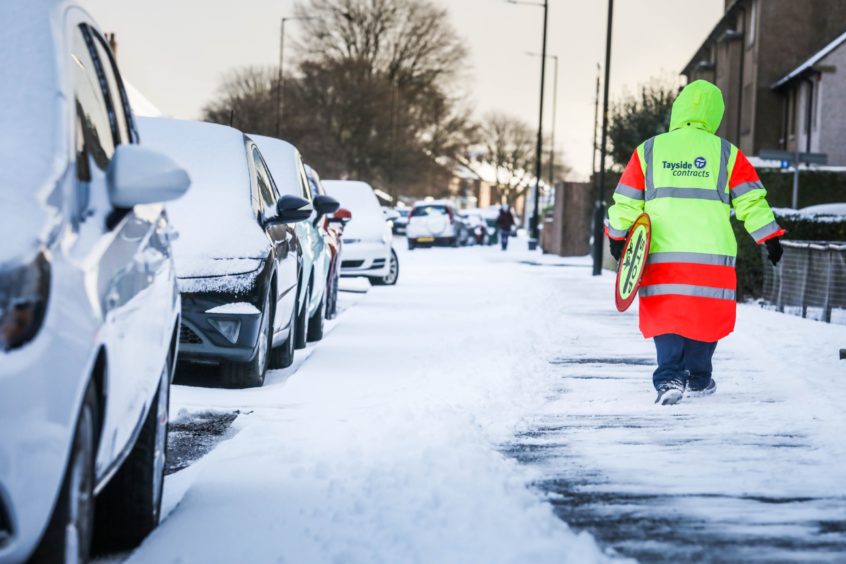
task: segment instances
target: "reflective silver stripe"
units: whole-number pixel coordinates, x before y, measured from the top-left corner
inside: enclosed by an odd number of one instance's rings
[[[718,201],[722,201],[722,199],[716,190],[707,188],[685,188],[663,187],[655,189],[653,198],[670,198],[693,199],[709,200]]]
[[[639,295],[642,297],[647,297],[667,295],[679,295],[727,300],[735,300],[736,296],[735,290],[683,284],[657,284],[639,288]]]
[[[646,201],[654,199],[655,195],[654,173],[653,162],[653,157],[654,137],[647,140],[644,145],[644,160],[646,161],[645,188],[645,197]]]
[[[620,239],[623,239],[627,237],[628,231],[626,230],[620,230],[613,228],[608,220],[605,221],[605,226],[610,236]]]
[[[752,232],[751,235],[756,241],[760,241],[765,238],[781,230],[781,228],[776,221],[772,222]]]
[[[716,254],[688,252],[659,252],[650,254],[648,258],[648,264],[679,263],[687,263],[709,265],[726,266],[735,267],[736,257]]]
[[[644,200],[644,190],[640,190],[624,184],[618,184],[615,193],[629,198],[640,200]]]
[[[724,203],[729,204],[729,196],[727,191],[729,179],[728,170],[728,165],[731,154],[731,143],[725,139],[721,139],[721,155],[717,189],[719,197]]]
[[[755,190],[762,189],[764,188],[763,184],[757,180],[753,182],[747,182],[739,185],[731,189],[731,198],[736,199],[745,195]]]

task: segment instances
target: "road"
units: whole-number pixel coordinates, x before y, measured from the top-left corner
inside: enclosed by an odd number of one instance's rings
[[[197,380],[174,388],[172,412],[183,433],[189,421],[223,419],[219,444],[196,462],[189,456],[166,481],[166,519],[127,562],[594,562],[631,556],[645,561],[791,559],[842,560],[846,546],[846,379],[837,352],[846,339],[846,327],[829,326],[743,305],[737,332],[717,349],[717,396],[663,408],[654,405],[650,378],[654,351],[637,333],[635,312],[619,315],[613,307],[611,276],[592,278],[586,260],[550,258],[520,250],[473,248],[401,251],[401,279],[398,287],[367,289],[366,283],[347,282],[343,314],[331,324],[324,340],[301,354],[292,368],[271,373],[263,389],[226,391]]]

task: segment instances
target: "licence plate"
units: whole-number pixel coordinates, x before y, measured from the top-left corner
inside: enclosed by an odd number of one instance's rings
[[[423,242],[425,243],[430,242],[434,242],[434,237],[421,237],[417,239],[417,242]]]

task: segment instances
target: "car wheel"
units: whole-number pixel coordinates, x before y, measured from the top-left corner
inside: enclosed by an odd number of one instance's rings
[[[317,342],[322,340],[324,331],[324,313],[326,302],[326,293],[329,288],[325,288],[323,297],[317,310],[308,320],[307,339],[308,342]]]
[[[295,340],[296,310],[295,306],[291,312],[288,326],[289,328],[289,334],[283,344],[271,350],[269,364],[270,368],[279,369],[290,367],[293,363],[295,355],[294,340]]]
[[[394,249],[391,249],[391,255],[389,265],[389,273],[381,278],[371,278],[370,280],[372,284],[382,286],[391,286],[396,285],[399,277],[399,271],[400,269],[398,257]]]
[[[308,306],[311,296],[311,289],[310,285],[306,289],[306,293],[304,303],[302,309],[297,316],[297,320],[295,336],[295,347],[298,351],[307,347],[307,339],[309,319],[308,312]]]
[[[238,362],[222,362],[221,367],[221,374],[224,386],[235,388],[262,387],[268,365],[272,340],[272,325],[270,321],[270,299],[268,294],[265,300],[262,315],[262,325],[259,333],[257,350],[252,360],[246,363]]]
[[[97,498],[96,514],[95,541],[98,550],[124,550],[136,547],[159,524],[166,457],[172,360],[172,354],[168,354],[159,379],[158,388],[140,433],[129,455],[115,475]]]
[[[38,547],[32,557],[30,562],[87,562],[89,558],[94,522],[94,487],[95,477],[94,464],[98,408],[96,391],[93,381],[88,384],[76,425],[69,462],[64,476],[63,483],[50,520]]]

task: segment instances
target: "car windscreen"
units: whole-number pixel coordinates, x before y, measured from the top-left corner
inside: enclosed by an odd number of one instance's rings
[[[447,211],[445,206],[435,205],[425,205],[423,206],[418,206],[414,208],[411,214],[411,217],[421,217],[442,216],[447,215]]]

